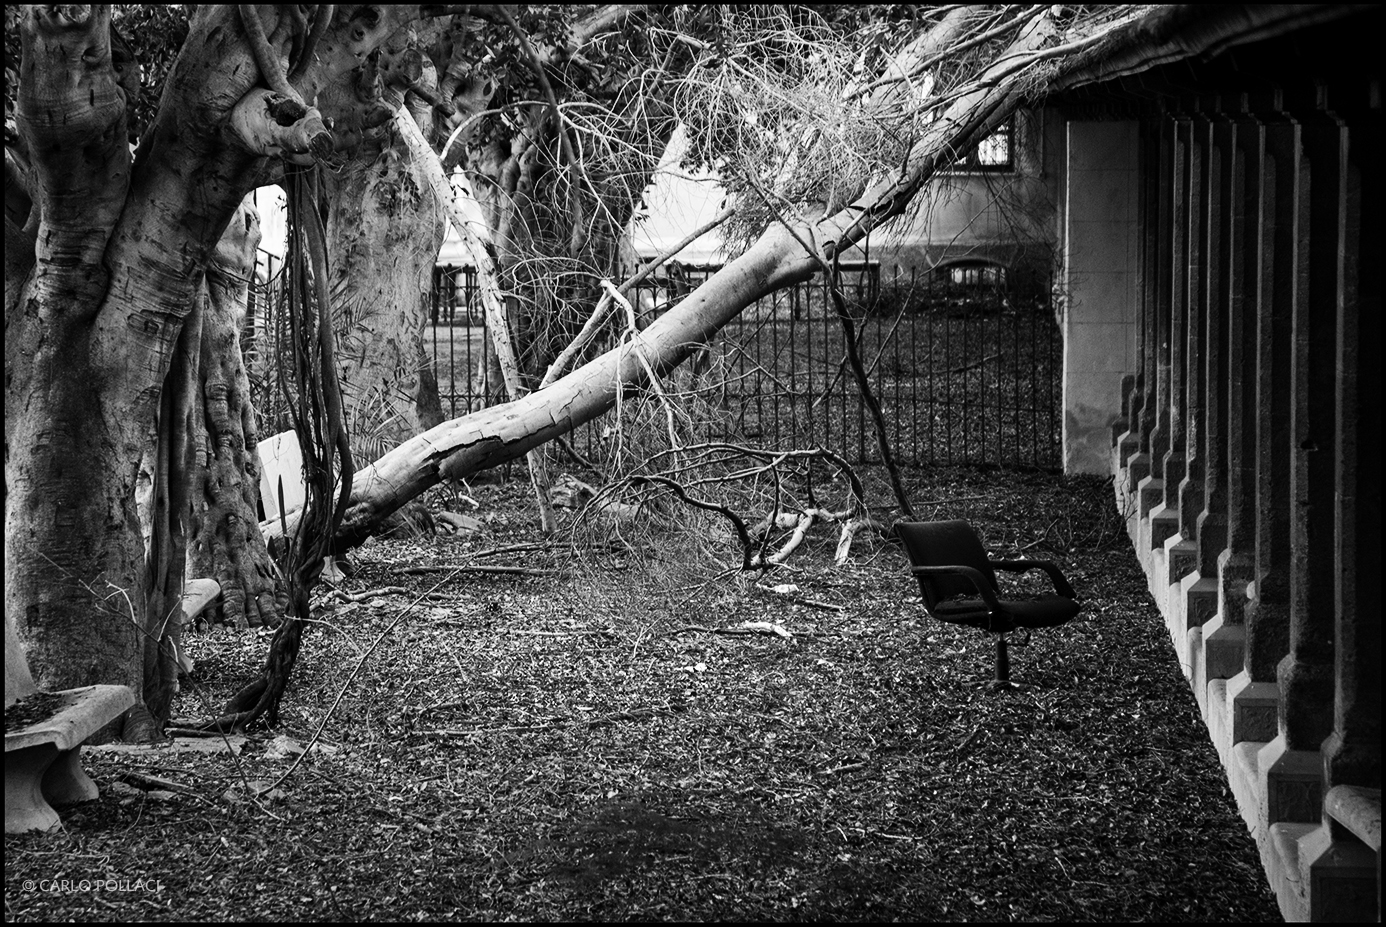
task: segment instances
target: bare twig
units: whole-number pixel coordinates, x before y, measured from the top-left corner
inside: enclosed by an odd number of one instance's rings
[[[990,361],[999,357],[1001,353],[997,352],[986,356],[978,360],[966,364],[949,371],[950,375],[964,372],[981,366]]]

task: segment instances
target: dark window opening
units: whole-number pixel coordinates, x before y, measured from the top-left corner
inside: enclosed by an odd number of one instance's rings
[[[953,263],[936,269],[935,273],[944,283],[959,287],[984,287],[993,288],[1004,287],[1006,283],[1006,268],[1000,265],[979,261]]]
[[[1007,172],[1014,169],[1014,119],[1009,119],[993,133],[980,141],[952,166],[950,170],[960,172]]]

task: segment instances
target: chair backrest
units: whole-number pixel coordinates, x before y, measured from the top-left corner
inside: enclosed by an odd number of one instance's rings
[[[967,522],[960,520],[931,522],[898,522],[895,527],[912,564],[916,566],[967,566],[977,569],[986,579],[995,591],[998,587],[996,578],[978,534]],[[963,577],[919,575],[919,580],[926,607],[932,609],[940,602],[959,594],[976,597],[978,593],[973,583]]]

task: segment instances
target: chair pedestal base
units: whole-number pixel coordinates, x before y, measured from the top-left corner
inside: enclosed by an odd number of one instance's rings
[[[995,682],[1008,683],[1010,679],[1010,669],[1008,644],[1004,635],[997,635],[996,648]]]

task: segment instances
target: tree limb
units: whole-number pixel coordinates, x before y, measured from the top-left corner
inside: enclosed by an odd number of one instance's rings
[[[101,261],[129,186],[131,157],[126,136],[126,94],[117,79],[112,61],[109,6],[26,6],[21,26],[22,54],[16,109],[16,126],[26,152],[43,152],[31,161],[27,194],[38,209],[41,226],[36,242],[36,262],[48,269],[38,281],[39,294],[69,288],[58,303],[66,303],[63,311],[94,310],[108,280]]]
[[[541,381],[539,388],[543,388],[561,376],[571,361],[588,343],[613,303],[613,296],[604,289],[603,294],[583,328],[579,333],[563,350],[550,366]],[[653,258],[638,271],[622,283],[615,291],[622,296],[626,296],[657,269],[678,254],[700,236],[722,224],[736,213],[734,208],[726,208],[712,219],[700,226],[671,248]]]
[[[261,75],[271,90],[296,102],[300,108],[305,108],[303,98],[290,85],[277,56],[271,48],[258,13],[254,5],[241,3],[237,8],[242,24],[246,31],[248,44]]]
[[[728,507],[691,496],[685,490],[679,483],[667,477],[635,475],[627,479],[632,485],[651,484],[662,486],[670,490],[682,501],[695,507],[721,514],[730,521],[742,545],[743,555],[742,571],[746,571],[752,568],[753,545],[744,521]]]
[[[581,180],[596,195],[591,183],[587,178],[576,153],[556,95],[546,73],[543,65],[524,31],[504,6],[498,8],[499,14],[514,34],[549,104],[556,131],[559,135],[560,145],[573,177],[569,184],[569,207],[572,230],[569,245],[569,255],[575,257],[585,241],[585,226],[579,189]]]
[[[525,394],[499,288],[494,249],[488,247],[484,236],[487,231],[483,224],[478,230],[467,217],[456,190],[443,174],[437,155],[429,148],[412,116],[402,107],[394,118],[401,134],[462,240],[468,247],[480,278],[483,304],[489,331],[499,359],[507,390],[515,399]],[[550,485],[542,450],[537,449],[528,455],[530,475],[535,491],[542,529],[547,536],[557,530],[557,522],[550,497]],[[475,204],[464,176],[462,185],[465,196]]]

